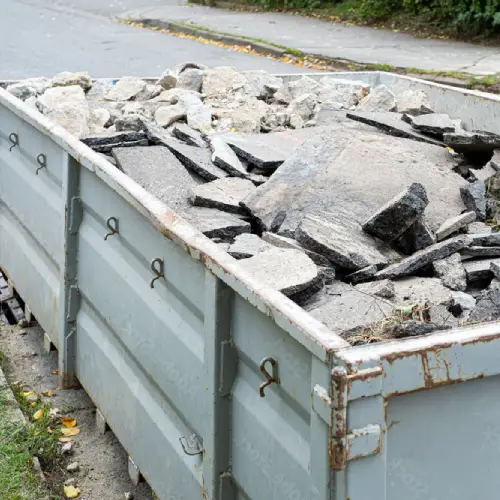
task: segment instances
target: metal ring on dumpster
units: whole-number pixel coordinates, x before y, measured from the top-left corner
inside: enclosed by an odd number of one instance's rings
[[[267,380],[260,385],[260,396],[265,397],[264,389],[273,383],[280,384],[280,380],[278,374],[278,364],[275,359],[270,357],[266,357],[261,361],[260,366],[260,370],[265,376]],[[272,377],[268,372],[265,365],[270,362],[272,369]]]
[[[106,222],[106,225],[109,230],[109,232],[105,235],[104,239],[105,241],[109,238],[107,237],[117,234],[119,234],[119,222],[117,218],[115,217],[109,217]]]
[[[150,288],[154,288],[154,282],[160,278],[164,278],[164,263],[163,259],[159,258],[155,258],[151,263],[151,270],[157,275],[151,280],[150,284]]]
[[[37,157],[37,161],[40,166],[38,167],[36,171],[36,175],[38,175],[39,171],[47,166],[46,163],[46,155],[44,154],[39,154]]]
[[[17,134],[15,133],[10,133],[8,137],[12,145],[11,146],[9,149],[10,152],[14,147],[15,147],[19,145],[19,138]]]

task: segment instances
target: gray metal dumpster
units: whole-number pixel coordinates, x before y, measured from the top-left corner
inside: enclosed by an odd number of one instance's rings
[[[285,297],[244,273],[233,259],[133,181],[65,131],[0,89],[0,265],[59,350],[61,384],[68,386],[81,382],[135,463],[160,499],[345,500],[467,500],[498,497],[500,475],[495,472],[500,459],[500,350],[500,324],[487,324],[411,339],[354,348]],[[500,100],[496,97],[383,73],[334,74],[399,88],[424,88],[438,111],[460,116],[469,126],[500,133]],[[265,380],[259,366],[266,357],[276,361],[280,384],[270,384],[261,398],[260,387]],[[118,221],[118,233],[107,237],[111,217]]]

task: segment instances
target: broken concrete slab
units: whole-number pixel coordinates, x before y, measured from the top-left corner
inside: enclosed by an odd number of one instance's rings
[[[89,72],[70,72],[66,71],[58,74],[53,77],[51,81],[51,87],[60,87],[77,85],[81,87],[85,92],[91,89],[92,85],[92,81],[88,73]]]
[[[178,87],[198,92],[200,92],[203,80],[203,70],[196,68],[188,68],[179,75],[177,81],[177,85]]]
[[[325,256],[333,263],[347,270],[359,270],[371,265],[379,267],[386,265],[389,260],[380,252],[374,239],[363,234],[359,225],[345,217],[336,217],[331,214],[319,214],[305,216],[297,229],[296,234],[297,241],[305,248]]]
[[[437,138],[442,138],[444,134],[455,132],[455,125],[449,116],[446,114],[430,113],[432,114],[425,114],[411,117],[411,123],[412,127],[424,133],[430,134],[439,137]]]
[[[190,106],[187,110],[186,117],[188,126],[200,132],[205,133],[209,132],[212,128],[212,112],[211,108],[201,103]]]
[[[471,313],[469,317],[469,321],[474,322],[478,322],[495,321],[500,319],[500,290],[489,290],[481,296],[477,302],[475,309]]]
[[[377,273],[378,269],[376,265],[369,265],[353,273],[349,274],[345,276],[345,281],[346,281],[355,285],[355,284],[373,280],[376,273]]]
[[[315,80],[307,76],[302,76],[296,79],[283,82],[274,95],[274,99],[278,102],[289,104],[292,100],[297,98],[304,94],[310,94],[315,92],[320,86]]]
[[[135,131],[122,131],[118,132],[106,132],[102,134],[95,136],[91,136],[82,138],[81,141],[88,146],[92,148],[96,146],[103,146],[113,144],[121,144],[125,145],[127,143],[136,142],[145,139],[147,140],[146,134],[142,131],[139,132]],[[120,147],[119,145],[114,147]]]
[[[445,287],[440,279],[436,278],[410,277],[401,279],[394,280],[395,294],[395,303],[400,304],[405,304],[425,305],[429,303],[434,305],[449,304],[453,293],[449,288]]]
[[[161,127],[165,128],[178,121],[186,117],[187,110],[185,106],[181,104],[173,104],[175,105],[162,106],[158,107],[155,112],[154,117],[156,123]]]
[[[95,152],[107,154],[111,153],[115,148],[138,147],[144,147],[149,145],[149,141],[145,138],[139,140],[130,142],[122,142],[113,144],[109,144],[98,146],[93,146],[92,148]]]
[[[468,236],[470,240],[472,246],[496,246],[500,247],[500,233],[487,232],[480,234],[471,234]]]
[[[233,148],[237,155],[243,158],[251,165],[263,169],[267,169],[275,170],[294,153],[296,149],[308,139],[314,136],[320,130],[312,128],[293,131],[274,132],[267,134],[262,134],[258,135],[254,134],[246,135],[234,133],[223,134],[221,138]]]
[[[492,232],[492,228],[483,222],[474,222],[470,224],[469,224],[467,228],[467,234],[488,234]]]
[[[275,247],[254,234],[242,234],[237,236],[227,251],[232,256],[237,259],[244,259],[252,257],[261,252],[269,250]]]
[[[246,87],[248,87],[248,94],[260,99],[270,99],[282,85],[283,83],[282,79],[261,70],[251,70],[240,72],[246,79]]]
[[[481,168],[470,168],[469,171],[470,175],[472,176],[474,180],[483,182],[486,186],[489,180],[499,172],[493,167],[491,162],[489,162]]]
[[[209,137],[210,148],[212,151],[212,162],[232,176],[244,178],[248,178],[250,174],[230,146],[220,137],[216,136]]]
[[[182,214],[189,207],[188,196],[190,188],[199,184],[203,181],[190,174],[171,152],[162,146],[115,148],[113,154],[119,168],[149,192],[164,202],[173,210]]]
[[[211,181],[228,176],[227,172],[221,169],[214,164],[211,159],[211,151],[207,148],[201,148],[194,146],[190,146],[181,142],[173,137],[169,136],[150,123],[146,123],[146,132],[149,140],[154,144],[160,144],[169,148],[172,152],[181,162],[185,167],[193,171],[206,180]]]
[[[402,115],[398,113],[388,112],[369,112],[349,111],[346,115],[347,118],[363,123],[376,128],[389,135],[404,138],[411,139],[419,142],[423,142],[440,146],[444,146],[443,142],[428,136],[416,130],[412,126],[401,119]]]
[[[500,280],[500,262],[495,262],[495,261],[490,263],[490,269],[495,278]]]
[[[394,283],[389,280],[382,280],[377,282],[365,283],[359,284],[355,286],[355,289],[365,294],[379,297],[388,299],[392,299],[396,295]]]
[[[464,204],[469,211],[475,212],[478,220],[483,221],[486,219],[486,189],[484,183],[477,181],[461,187],[460,190],[461,197]]]
[[[172,134],[173,136],[191,146],[194,146],[202,148],[206,148],[207,144],[203,138],[200,132],[193,129],[186,124],[182,123],[177,123],[172,130]]]
[[[113,87],[108,91],[104,97],[105,100],[114,101],[125,101],[130,100],[134,98],[142,91],[146,88],[147,82],[139,78],[135,77],[126,76],[117,81]]]
[[[429,202],[425,189],[421,183],[413,183],[403,191],[391,199],[375,212],[362,226],[363,230],[367,233],[379,238],[384,241],[391,242],[398,238],[414,224],[420,217],[423,213]]]
[[[252,232],[250,223],[234,215],[214,209],[206,208],[192,207],[182,213],[182,217],[194,226],[207,237],[212,238],[218,238],[224,241],[231,241],[240,234]]]
[[[316,103],[316,97],[312,94],[303,94],[296,98],[291,101],[286,110],[286,111],[290,116],[295,115],[299,116],[304,122],[308,120],[311,116],[314,110]],[[294,128],[300,128],[299,126]]]
[[[435,276],[441,279],[442,283],[447,287],[453,290],[464,291],[467,289],[467,282],[466,273],[462,263],[461,257],[459,253],[455,253],[443,259],[439,259],[433,262],[433,267]]]
[[[458,189],[467,182],[450,169],[450,158],[444,148],[383,135],[374,135],[352,130],[347,131],[331,130],[326,126],[322,131],[313,128],[315,135],[296,150],[292,156],[281,166],[263,186],[259,186],[253,195],[244,200],[244,204],[265,230],[269,230],[279,220],[280,224],[274,232],[293,237],[297,226],[306,213],[319,210],[326,212],[349,214],[350,218],[361,224],[391,197],[395,196],[414,182],[420,182],[425,188],[430,202],[426,210],[426,219],[431,229],[439,227],[446,219],[462,212],[464,208]]]
[[[321,304],[317,307],[310,309],[309,312],[313,317],[320,321],[333,331],[345,338],[350,335],[368,328],[372,325],[385,320],[393,314],[393,305],[388,300],[366,294],[358,290],[354,287],[347,285],[343,288],[340,294],[332,295],[327,302]]]
[[[436,331],[444,329],[441,327],[433,323],[426,322],[414,320],[408,320],[397,324],[392,327],[389,333],[390,337],[398,339],[412,337],[427,335]]]
[[[299,250],[306,253],[317,265],[323,268],[328,268],[332,266],[332,264],[326,257],[301,246],[296,240],[278,235],[273,233],[267,232],[262,233],[262,239],[267,242],[277,247],[282,248],[290,248]]]
[[[421,250],[397,263],[391,265],[380,271],[375,275],[377,279],[390,279],[410,275],[436,260],[443,259],[456,252],[458,252],[469,245],[469,241],[466,237],[458,236],[433,245]]]
[[[396,109],[396,101],[394,93],[386,86],[382,84],[374,88],[367,96],[362,99],[356,109],[357,111],[368,112],[375,112],[382,111],[391,112]]]
[[[482,131],[476,131],[472,132],[460,131],[462,132],[450,133],[445,134],[443,139],[446,145],[452,148],[459,153],[471,153],[492,152],[496,149],[500,149],[500,135]]]
[[[475,260],[468,260],[462,263],[466,272],[468,283],[472,283],[478,281],[490,279],[493,277],[493,273],[491,270],[492,265],[500,263],[500,258],[494,258],[487,258]]]
[[[319,275],[317,266],[305,253],[298,250],[290,249],[273,248],[266,251],[259,253],[252,258],[242,260],[240,264],[242,268],[252,276],[269,286],[280,291],[285,295],[290,296],[308,289],[312,287],[321,280]]]
[[[436,243],[436,238],[435,236],[426,223],[424,217],[420,217],[394,242],[398,249],[400,249],[405,255],[410,255]]]
[[[145,120],[142,115],[134,114],[129,114],[115,119],[115,125],[116,131],[126,131],[133,130],[138,131],[145,130]]]
[[[471,311],[475,308],[476,304],[476,299],[471,295],[467,293],[457,291],[452,293],[452,303],[450,306],[450,311],[457,317],[464,321],[468,319]]]
[[[500,247],[488,246],[470,246],[462,251],[462,260],[468,260],[476,258],[487,257],[491,257],[500,256]]]
[[[365,97],[369,94],[370,88],[368,84],[360,81],[344,79],[334,78],[330,76],[326,76],[320,79],[320,86],[314,89],[317,96],[318,102],[322,103],[327,101],[339,103],[344,109],[349,109],[357,105]]]
[[[437,241],[441,241],[454,233],[458,232],[469,224],[476,220],[476,214],[474,211],[470,211],[447,220],[442,224],[436,232]]]
[[[230,213],[243,214],[244,210],[240,205],[241,200],[248,196],[255,188],[254,184],[250,181],[245,179],[230,177],[218,179],[208,183],[191,188],[189,197],[192,204],[196,206],[211,208],[215,208]]]
[[[398,112],[408,114],[412,116],[418,116],[422,114],[433,113],[433,111],[430,106],[430,101],[425,91],[419,89],[415,90],[408,89],[396,96],[397,104],[397,108]]]

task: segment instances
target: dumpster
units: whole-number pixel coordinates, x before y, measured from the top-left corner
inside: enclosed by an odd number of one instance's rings
[[[131,465],[140,471],[160,499],[345,500],[464,500],[495,496],[500,486],[500,477],[493,471],[500,454],[500,362],[500,324],[474,325],[421,337],[353,347],[282,294],[254,279],[230,256],[147,191],[69,133],[0,88],[0,266],[58,350],[62,386],[82,384],[129,455]],[[382,72],[332,74],[398,90],[424,89],[437,112],[459,115],[468,127],[500,133],[500,98]]]

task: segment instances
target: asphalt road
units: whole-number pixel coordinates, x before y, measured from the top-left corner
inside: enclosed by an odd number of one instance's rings
[[[62,71],[88,71],[94,77],[143,76],[157,76],[165,69],[185,61],[198,61],[210,66],[225,65],[243,69],[259,69],[279,73],[294,73],[304,71],[299,68],[258,56],[251,55],[118,23],[112,17],[136,7],[163,5],[169,1],[174,5],[178,0],[25,0],[0,0],[0,80],[17,79],[35,76],[50,76]]]

